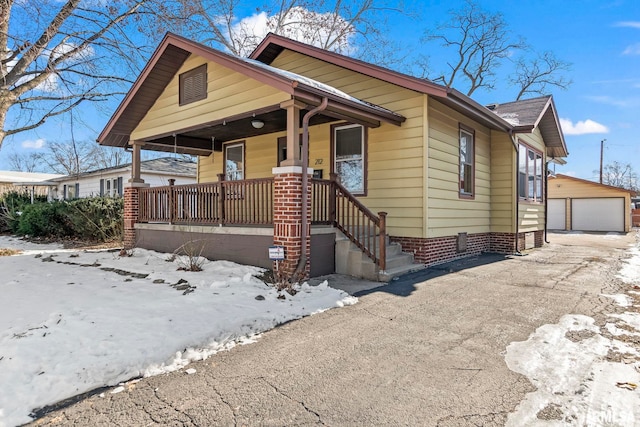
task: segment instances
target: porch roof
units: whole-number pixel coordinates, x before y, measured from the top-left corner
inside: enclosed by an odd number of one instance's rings
[[[311,108],[320,104],[323,98],[328,98],[328,106],[322,114],[315,117],[311,124],[342,120],[349,120],[375,128],[383,122],[399,125],[405,120],[403,116],[387,109],[355,98],[326,84],[249,59],[242,58],[219,51],[171,33],[167,33],[147,64],[97,139],[101,145],[127,147],[131,133],[137,126],[188,57],[194,54],[243,74],[291,95],[292,99],[300,100]],[[248,111],[243,115],[235,116],[185,129],[177,129],[170,134],[156,136],[147,141],[149,148],[161,151],[175,151],[193,154],[207,154],[213,150],[211,136],[215,135],[216,141],[223,142],[286,129],[286,112],[277,105],[257,111]],[[265,123],[264,128],[258,130],[246,125],[259,116]]]

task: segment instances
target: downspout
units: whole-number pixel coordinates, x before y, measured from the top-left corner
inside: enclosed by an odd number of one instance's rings
[[[301,236],[301,254],[299,262],[292,278],[297,277],[305,268],[307,261],[306,249],[308,237],[307,231],[308,225],[307,211],[308,207],[308,176],[307,171],[309,164],[309,157],[308,153],[309,141],[309,122],[312,116],[326,109],[328,102],[328,98],[323,97],[321,104],[317,107],[307,112],[303,117],[303,134],[302,157],[302,196],[301,207],[302,213]]]
[[[519,157],[520,144],[515,141],[512,130],[509,130],[509,134],[516,149],[516,158],[514,170],[515,172],[515,235],[514,244],[515,254],[522,255],[518,248],[519,230]]]
[[[549,179],[548,170],[548,162],[545,161],[544,165],[545,165],[544,175],[545,179],[544,184],[544,195],[543,193],[544,201],[545,216],[544,223],[544,242],[548,244],[550,243],[548,240],[548,232],[547,228],[548,220],[548,177]]]

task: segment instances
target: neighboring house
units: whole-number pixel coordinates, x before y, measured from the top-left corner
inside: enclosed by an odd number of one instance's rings
[[[551,96],[487,107],[452,89],[269,33],[248,59],[239,58],[168,33],[98,138],[99,144],[132,149],[134,166],[142,149],[198,154],[198,185],[154,190],[135,172],[125,188],[125,206],[132,215],[125,222],[125,244],[173,251],[189,238],[207,243],[203,255],[275,268],[281,277],[294,279],[334,272],[384,279],[420,265],[431,265],[483,252],[510,253],[543,244],[545,221],[544,186],[548,161],[568,155]],[[269,246],[283,248],[268,253]],[[272,263],[269,256],[284,258]],[[303,207],[308,193],[308,211]]]
[[[23,188],[30,193],[32,198],[35,196],[46,196],[51,197],[51,190],[55,187],[55,183],[50,182],[49,180],[62,176],[58,174],[39,173],[11,171],[0,171],[0,196],[9,192],[19,190],[19,188]]]
[[[589,231],[612,232],[629,232],[631,225],[631,197],[635,192],[569,176],[558,174],[548,178],[548,229],[555,230]]]
[[[76,175],[62,176],[51,181],[57,183],[56,198],[65,200],[95,196],[122,196],[124,185],[131,175],[131,163],[82,173]],[[140,162],[140,174],[146,182],[154,186],[164,186],[169,185],[169,180],[173,179],[175,184],[181,185],[186,184],[192,184],[196,182],[196,172],[197,166],[195,162],[178,158],[165,157]]]

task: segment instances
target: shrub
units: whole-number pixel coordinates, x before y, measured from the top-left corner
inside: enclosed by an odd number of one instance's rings
[[[15,190],[0,196],[0,232],[16,232],[20,213],[24,207],[31,204],[30,194],[27,189],[20,191]],[[46,202],[46,196],[35,196],[34,201],[39,202]]]
[[[99,241],[116,241],[122,239],[123,227],[123,213],[124,203],[122,198],[102,197],[94,197],[68,201],[42,202],[22,205],[20,215],[15,214],[12,223],[11,231],[20,235],[27,235],[35,237],[70,238]]]
[[[123,218],[124,202],[122,198],[104,197],[93,197],[91,198],[78,199],[68,202],[68,210],[67,214],[73,230],[74,237],[85,239],[96,239],[102,241],[113,241],[122,239],[123,229]]]
[[[22,212],[19,217],[15,231],[17,234],[35,237],[51,237],[58,238],[72,236],[73,232],[66,214],[67,207],[64,202],[55,201],[50,203],[36,203],[23,206]]]

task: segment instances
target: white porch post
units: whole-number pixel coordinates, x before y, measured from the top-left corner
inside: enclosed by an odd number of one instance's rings
[[[300,155],[299,145],[300,137],[300,110],[306,107],[305,103],[292,99],[280,103],[280,107],[286,110],[287,114],[287,158],[281,162],[281,166],[301,166],[302,162]]]
[[[141,148],[145,143],[142,141],[133,141],[129,143],[133,146],[132,155],[132,162],[131,177],[127,182],[134,183],[142,183],[145,181],[141,179],[140,169],[141,153]]]

